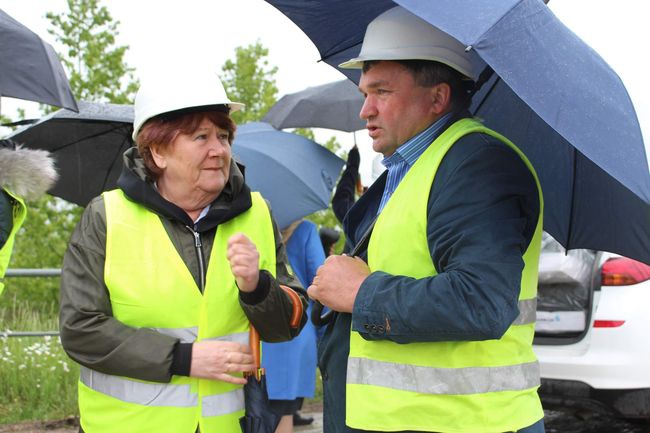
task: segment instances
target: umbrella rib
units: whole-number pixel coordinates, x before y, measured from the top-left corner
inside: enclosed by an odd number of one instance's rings
[[[577,166],[578,158],[576,157],[577,149],[571,145],[572,150],[571,155],[573,159],[573,174],[571,177],[571,194],[569,215],[568,222],[567,236],[565,248],[567,251],[571,249],[572,229],[573,223],[574,207],[576,192],[576,180]]]
[[[501,79],[497,74],[493,84],[490,87],[485,96],[484,96],[479,104],[474,111],[474,113],[478,113],[482,107],[496,87],[496,86]],[[478,88],[477,91],[479,90]]]
[[[123,140],[119,147],[117,147],[117,150],[111,162],[110,167],[113,167],[118,157],[122,155],[123,151],[124,144],[129,142],[128,136],[125,135]],[[107,170],[104,179],[102,183],[102,191],[104,190],[108,180],[111,170]]]
[[[363,42],[363,40],[361,40],[356,43],[340,49],[336,51],[331,53],[326,53],[328,54],[324,57],[330,58],[351,48]],[[325,62],[326,60],[322,55],[320,61]]]

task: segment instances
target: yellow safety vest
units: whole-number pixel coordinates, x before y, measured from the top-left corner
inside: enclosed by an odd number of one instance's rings
[[[540,215],[533,238],[523,257],[524,263],[519,300],[520,315],[500,339],[468,342],[459,341],[400,344],[386,340],[369,342],[352,330],[347,371],[346,400],[346,425],[357,429],[381,431],[395,431],[408,430],[453,433],[490,433],[514,431],[533,424],[544,416],[537,392],[539,381],[539,368],[532,346],[536,308],[537,275],[541,241],[543,204],[539,182],[531,164],[516,146],[505,138],[472,119],[462,119],[451,126],[434,141],[406,174],[378,218],[369,242],[368,263],[371,270],[418,278],[434,277],[438,273],[431,260],[427,239],[427,201],[436,172],[444,156],[454,143],[464,135],[476,132],[490,135],[507,144],[516,151],[535,177],[540,197]]]
[[[6,189],[3,190],[15,201],[13,208],[13,226],[5,245],[0,250],[0,294],[1,296],[5,286],[4,279],[5,274],[8,267],[13,249],[16,234],[21,227],[26,217],[27,209],[23,199],[16,195]]]
[[[260,268],[275,274],[275,239],[269,209],[259,193],[252,193],[252,205],[250,209],[217,228],[208,266],[204,294],[200,292],[192,276],[168,236],[159,217],[142,206],[127,199],[121,190],[104,192],[107,232],[104,277],[109,292],[114,317],[126,325],[139,328],[149,328],[161,333],[179,338],[184,343],[211,339],[233,341],[248,344],[249,322],[239,304],[238,290],[226,256],[228,237],[241,231],[255,243],[260,254]],[[240,433],[239,418],[244,415],[244,398],[242,386],[224,382],[174,375],[169,383],[158,383],[105,374],[82,366],[78,388],[81,425],[86,433],[127,433],[131,432],[194,433],[198,425],[202,433]]]

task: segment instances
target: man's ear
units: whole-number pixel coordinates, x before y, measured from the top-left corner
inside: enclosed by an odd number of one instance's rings
[[[451,88],[449,84],[442,82],[431,88],[432,105],[432,109],[435,114],[439,115],[444,113],[448,111],[450,107],[451,103]]]

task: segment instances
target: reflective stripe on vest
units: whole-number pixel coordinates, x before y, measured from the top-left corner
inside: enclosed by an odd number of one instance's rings
[[[519,310],[519,314],[513,323],[513,325],[527,325],[534,324],[536,320],[536,316],[537,298],[531,299],[519,300],[518,305]]]
[[[141,405],[154,406],[166,406],[187,407],[198,406],[198,396],[196,392],[192,393],[190,384],[179,385],[136,381],[128,378],[105,374],[80,365],[80,381],[89,388],[122,401]]]
[[[180,385],[137,381],[129,378],[101,373],[80,365],[80,379],[83,384],[94,390],[126,402],[152,406],[168,406],[189,407],[198,405],[198,396],[196,392],[192,392],[188,383]],[[233,412],[243,409],[243,392],[239,389],[228,393],[205,397],[203,399],[203,416],[215,416]],[[181,342],[190,343],[195,341],[198,327],[173,329],[167,328],[157,328],[156,331],[173,337],[179,338]],[[244,345],[248,344],[248,332],[218,337],[209,340],[237,342]]]
[[[27,208],[24,202],[20,197],[5,189],[3,189],[15,202],[13,206],[13,227],[5,243],[0,250],[0,294],[1,296],[5,286],[4,277],[10,261],[15,241],[15,237],[25,220],[27,211]]]
[[[224,415],[244,410],[245,408],[244,394],[243,389],[240,388],[227,393],[203,397],[202,402],[202,417],[210,417]]]
[[[159,332],[179,339],[184,343],[190,343],[196,340],[198,333],[198,327],[192,327],[190,328],[151,328]],[[225,341],[234,342],[245,345],[248,345],[249,336],[249,332],[238,333],[229,335],[210,338],[206,338],[203,340]]]
[[[126,198],[120,190],[104,193],[107,227],[104,277],[109,293],[114,317],[126,325],[137,328],[147,328],[188,343],[205,340],[233,341],[248,344],[249,323],[239,303],[239,293],[225,254],[228,238],[240,231],[255,243],[260,255],[260,267],[275,275],[275,236],[268,207],[259,193],[251,193],[252,208],[219,226],[216,232],[206,273],[205,290],[201,293],[187,267],[172,243],[158,216]],[[155,431],[159,433],[194,432],[198,427],[202,433],[219,432],[239,433],[239,419],[244,413],[243,386],[225,382],[173,375],[169,383],[159,383],[105,374],[83,368],[79,384],[79,403],[82,428],[89,433],[99,433]]]
[[[80,365],[80,381],[89,388],[128,403],[151,406],[194,407],[198,405],[198,394],[191,391],[191,384],[177,385],[136,381],[128,378],[115,376],[101,373]],[[240,388],[226,393],[202,397],[202,417],[208,417],[224,415],[244,410],[245,406],[243,389]]]
[[[515,431],[532,424],[544,416],[536,389],[540,384],[538,363],[532,349],[535,319],[537,274],[542,228],[543,203],[538,179],[528,160],[511,142],[472,119],[463,119],[453,124],[436,139],[409,170],[378,217],[368,246],[368,264],[372,272],[378,271],[420,279],[434,276],[438,273],[431,259],[426,232],[428,197],[437,170],[448,149],[464,135],[476,132],[489,135],[505,143],[518,154],[534,176],[540,195],[540,216],[531,242],[523,256],[524,267],[518,303],[519,315],[499,340],[428,342],[400,344],[387,340],[366,340],[357,332],[351,331],[346,390],[346,424],[355,429],[382,431],[399,431],[406,430],[466,433]]]
[[[348,363],[347,383],[378,386],[424,394],[448,394],[459,395],[485,393],[499,391],[515,391],[528,389],[540,385],[538,362],[495,367],[437,368],[384,362],[365,358],[349,358]]]

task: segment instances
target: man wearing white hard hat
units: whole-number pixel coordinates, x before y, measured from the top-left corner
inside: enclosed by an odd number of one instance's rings
[[[368,25],[359,56],[339,66],[363,69],[359,87],[366,99],[359,116],[365,119],[374,150],[383,153],[386,170],[349,211],[343,223],[347,240],[361,252],[358,257],[330,256],[308,289],[308,294],[339,314],[332,320],[319,347],[319,364],[324,383],[324,433],[360,431],[412,431],[470,433],[503,432],[544,433],[543,412],[538,395],[539,367],[531,346],[534,333],[537,272],[542,230],[543,199],[536,173],[524,154],[511,141],[472,118],[467,109],[482,65],[469,48],[399,6],[383,13]]]
[[[180,74],[161,73],[157,76],[143,81],[135,99],[134,140],[137,146],[126,151],[117,189],[104,193],[89,203],[71,239],[64,258],[61,281],[60,331],[62,345],[70,357],[80,364],[79,397],[81,431],[88,433],[136,432],[201,433],[241,432],[239,420],[244,414],[243,373],[255,369],[248,338],[251,323],[266,341],[283,341],[295,337],[307,318],[301,313],[306,303],[301,285],[286,271],[287,259],[276,224],[264,199],[245,184],[243,172],[230,155],[236,127],[229,114],[243,105],[229,100],[217,75],[193,71]],[[280,283],[293,287],[297,292],[280,287]]]

